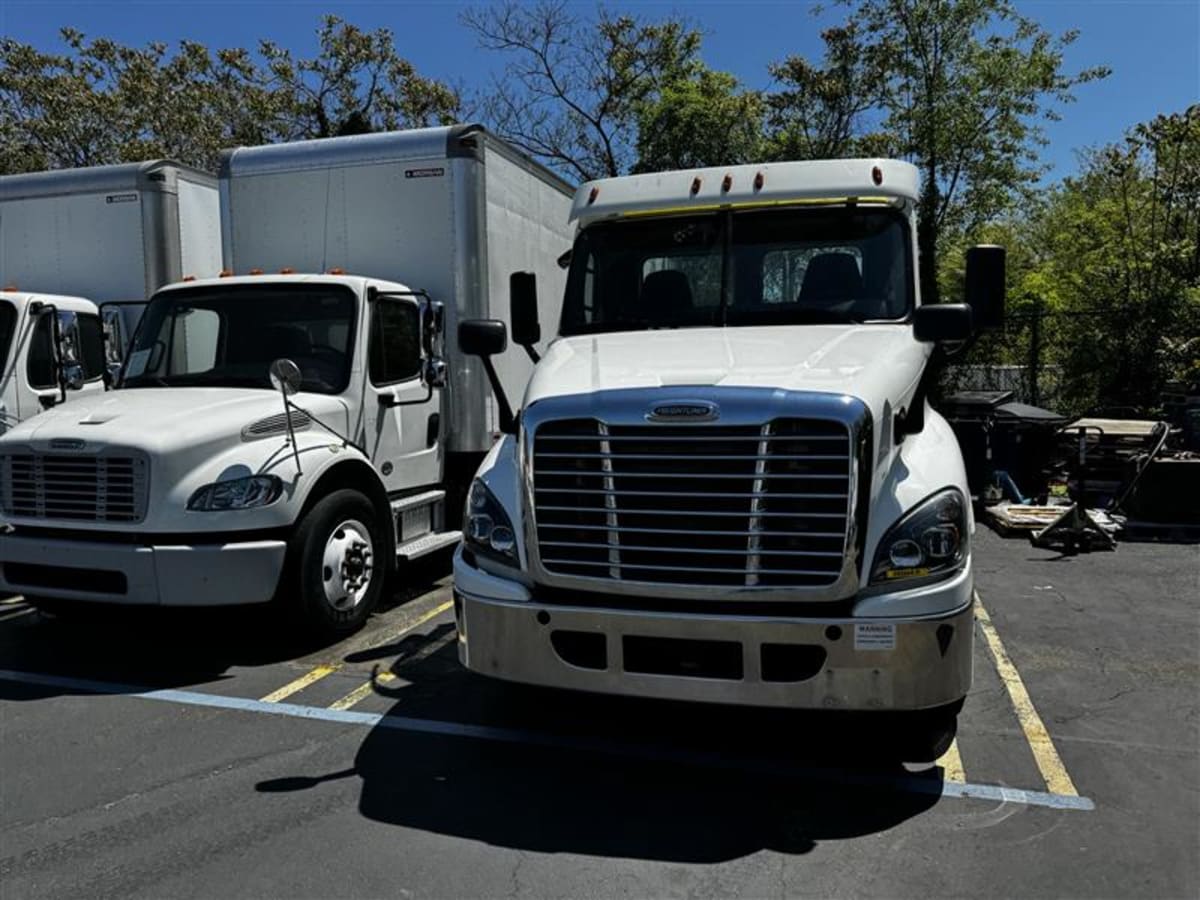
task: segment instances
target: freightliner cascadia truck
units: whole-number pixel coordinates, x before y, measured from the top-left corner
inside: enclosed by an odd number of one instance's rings
[[[328,636],[352,631],[367,618],[399,563],[457,543],[465,491],[498,430],[499,417],[480,359],[461,353],[453,337],[459,320],[508,316],[509,270],[530,270],[560,293],[565,274],[557,259],[570,245],[571,186],[476,126],[456,126],[232,150],[224,156],[220,178],[226,276],[177,282],[153,294],[131,343],[117,389],[45,412],[0,437],[0,513],[14,528],[0,539],[0,589],[23,594],[35,605],[67,611],[80,604],[222,605],[278,602],[281,612]],[[501,359],[497,378],[507,392],[523,391],[537,349]]]
[[[216,178],[167,160],[0,176],[0,337],[0,430],[78,392],[102,391],[117,365],[147,298],[154,290],[187,274],[216,275],[221,269],[220,221]]]
[[[952,431],[926,400],[939,366],[981,326],[997,321],[1003,302],[1003,249],[971,248],[967,280],[970,304],[922,305],[917,273],[917,170],[888,159],[781,163],[630,176],[586,183],[576,192],[570,216],[577,226],[557,333],[471,487],[454,575],[459,656],[468,669],[509,681],[646,697],[779,707],[901,712],[920,754],[945,751],[972,677],[972,514],[962,458]],[[507,347],[505,322],[480,321],[460,325],[460,349],[488,358]],[[512,297],[514,341],[525,344],[538,332],[536,279],[525,277]]]

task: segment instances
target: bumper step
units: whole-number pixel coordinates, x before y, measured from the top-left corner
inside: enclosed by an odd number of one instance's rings
[[[457,544],[462,538],[462,531],[450,531],[425,535],[397,547],[397,558],[409,560],[420,558],[443,548]]]

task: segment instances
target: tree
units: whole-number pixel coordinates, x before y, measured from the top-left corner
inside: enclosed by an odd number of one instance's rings
[[[675,17],[654,23],[629,15],[617,15],[601,9],[594,21],[581,19],[565,0],[543,0],[531,5],[511,2],[466,10],[462,22],[474,31],[482,48],[505,54],[510,59],[503,76],[495,80],[479,104],[485,119],[506,139],[558,169],[582,180],[624,174],[635,163],[638,113],[657,98],[664,86],[686,80],[700,48],[700,34]]]
[[[10,38],[0,39],[0,171],[7,173],[168,157],[203,168],[215,169],[220,150],[226,147],[453,121],[460,105],[457,92],[441,82],[423,78],[396,52],[389,30],[365,32],[335,17],[325,17],[318,32],[319,50],[314,58],[299,58],[267,41],[259,45],[261,60],[243,48],[210,51],[201,44],[184,40],[172,55],[164,42],[131,48],[103,38],[89,40],[72,28],[61,31],[67,53],[44,53]]]
[[[1042,177],[1036,150],[1044,141],[1040,120],[1057,118],[1056,106],[1071,101],[1073,87],[1107,75],[1103,66],[1070,75],[1063,73],[1063,51],[1078,37],[1075,31],[1055,37],[1016,10],[1010,0],[840,0],[850,10],[845,26],[825,32],[826,64],[822,70],[806,69],[794,60],[782,64],[800,87],[795,105],[789,107],[786,92],[773,98],[773,107],[785,126],[793,120],[813,124],[821,149],[855,150],[855,142],[845,139],[850,123],[868,118],[877,123],[872,144],[877,149],[912,160],[922,172],[919,237],[924,301],[938,301],[937,254],[943,232],[970,230],[1006,211]]]
[[[412,64],[397,53],[392,32],[384,27],[368,33],[334,15],[325,15],[318,31],[318,51],[315,57],[295,59],[291,51],[270,41],[260,41],[259,50],[265,61],[265,71],[255,73],[254,82],[280,101],[282,114],[277,128],[283,140],[314,138],[453,123],[462,108],[458,92],[442,82],[420,76]]]
[[[731,75],[696,64],[693,71],[686,76],[666,83],[654,99],[643,103],[637,114],[637,160],[633,172],[646,172],[753,162],[761,158],[763,108],[761,98],[757,92],[740,90],[737,80]]]

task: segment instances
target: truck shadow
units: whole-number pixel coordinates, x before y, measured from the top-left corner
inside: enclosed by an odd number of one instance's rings
[[[441,630],[402,645],[395,672],[407,684],[397,689],[377,682],[376,691],[396,700],[383,721],[366,735],[351,768],[325,773],[303,773],[258,783],[259,793],[307,790],[329,780],[360,779],[360,813],[370,820],[514,849],[696,863],[723,862],[766,849],[792,854],[808,853],[820,843],[885,831],[935,805],[940,794],[940,770],[913,777],[849,716],[832,721],[828,716],[592,696],[500,684],[458,671],[453,642],[428,655],[423,652],[446,639]],[[923,790],[896,789],[905,780],[920,779]]]
[[[285,611],[273,606],[196,609],[135,608],[98,605],[61,616],[48,615],[27,607],[15,606],[0,623],[0,669],[95,682],[97,689],[87,693],[122,693],[214,683],[235,677],[231,669],[266,666],[313,656],[341,659],[338,642],[317,640],[292,625]],[[437,587],[449,572],[449,558],[430,558],[406,567],[401,589],[382,600],[374,621]],[[35,699],[75,692],[68,688],[35,687],[0,680],[0,699]]]

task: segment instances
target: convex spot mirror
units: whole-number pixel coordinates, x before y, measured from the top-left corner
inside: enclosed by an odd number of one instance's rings
[[[458,332],[459,346],[462,352],[469,355],[485,357],[501,354],[507,349],[507,330],[504,322],[497,320],[468,320],[460,323]]]
[[[81,364],[73,362],[67,362],[63,367],[63,381],[66,388],[70,390],[78,390],[82,388],[84,384],[84,371]]]
[[[966,304],[936,304],[920,307],[915,311],[913,319],[914,336],[919,342],[948,343],[965,341],[970,338],[973,328],[972,308]]]
[[[301,371],[296,363],[290,359],[280,358],[271,363],[269,369],[269,375],[272,387],[288,396],[294,395],[299,391],[302,381]]]

